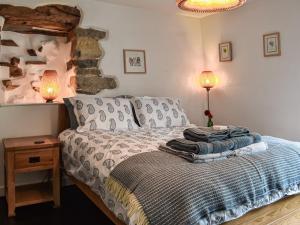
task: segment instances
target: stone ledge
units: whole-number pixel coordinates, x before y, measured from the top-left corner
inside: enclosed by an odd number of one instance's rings
[[[89,75],[81,76],[77,76],[77,93],[87,94],[90,95],[94,95],[106,89],[113,89],[117,87],[117,84],[114,78],[110,77],[100,77],[96,75],[92,75],[88,74]]]
[[[107,34],[107,32],[103,31],[96,30],[91,28],[86,29],[82,28],[77,28],[75,31],[75,32],[78,38],[79,37],[89,37],[99,40],[106,38]]]
[[[84,60],[72,60],[73,65],[77,66],[82,69],[97,67],[98,67],[99,61],[99,59],[86,59]]]
[[[81,68],[77,67],[76,70],[75,69],[77,75],[80,76],[84,76],[88,74],[95,75],[99,75],[97,76],[101,75],[101,72],[97,67],[93,68]]]

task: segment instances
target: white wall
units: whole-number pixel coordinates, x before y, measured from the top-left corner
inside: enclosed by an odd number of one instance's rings
[[[206,67],[215,71],[221,76],[222,80],[220,87],[212,91],[212,110],[215,115],[215,121],[220,124],[234,124],[247,126],[264,134],[277,136],[294,140],[300,141],[300,125],[299,121],[300,109],[299,99],[300,93],[300,78],[299,59],[300,46],[299,42],[300,38],[300,33],[299,26],[300,16],[299,12],[300,6],[300,0],[256,0],[247,4],[246,6],[235,11],[211,16],[201,20],[203,35],[203,46],[205,46]],[[264,58],[263,53],[263,33],[280,32],[282,44],[282,57],[276,57]],[[228,41],[232,41],[234,58],[233,62],[219,63],[218,56],[218,43]]]
[[[109,35],[108,39],[103,41],[102,45],[106,53],[101,65],[103,72],[108,75],[115,75],[118,80],[119,86],[116,90],[103,92],[103,95],[109,96],[113,96],[121,94],[140,95],[167,96],[176,96],[181,98],[184,106],[192,122],[202,123],[203,102],[201,98],[201,94],[195,85],[194,79],[202,69],[203,65],[203,53],[201,35],[201,28],[199,20],[173,15],[167,15],[141,9],[114,5],[103,3],[99,1],[85,0],[76,1],[68,0],[63,1],[55,1],[58,3],[78,6],[82,9],[83,15],[82,26],[104,29],[109,31]],[[26,106],[18,107],[0,107],[0,138],[34,135],[49,134],[56,134],[57,122],[57,106]],[[126,48],[131,49],[146,49],[148,75],[123,75],[123,65],[122,50]],[[38,4],[54,3],[52,1],[30,0],[2,0],[1,3],[4,3],[34,7]],[[0,191],[3,186],[3,148],[1,145],[0,152]],[[37,179],[36,175],[28,177],[19,180],[18,183],[26,183]]]

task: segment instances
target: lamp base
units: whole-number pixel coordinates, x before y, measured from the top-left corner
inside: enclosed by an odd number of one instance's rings
[[[53,103],[53,100],[46,100],[46,103]]]

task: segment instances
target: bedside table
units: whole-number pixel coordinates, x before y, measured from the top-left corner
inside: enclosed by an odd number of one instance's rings
[[[37,136],[35,137],[14,138],[4,139],[3,142],[5,154],[4,162],[5,170],[5,190],[8,207],[8,216],[15,216],[15,208],[17,207],[34,204],[45,202],[53,201],[55,207],[60,207],[60,164],[59,166],[60,158],[60,143],[58,139],[52,136]],[[20,186],[15,187],[15,174],[28,173],[36,171],[41,171],[43,170],[52,170],[52,183],[45,183]]]

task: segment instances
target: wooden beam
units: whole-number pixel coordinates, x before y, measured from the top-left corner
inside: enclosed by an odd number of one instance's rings
[[[26,61],[25,64],[28,65],[46,65],[46,62],[42,61]]]
[[[22,33],[26,33],[43,34],[59,36],[67,36],[67,33],[75,29],[79,24],[81,15],[79,10],[75,7],[68,6],[55,4],[40,6],[33,9],[26,7],[20,6],[16,6],[5,4],[0,4],[0,16],[3,16],[5,19],[3,30],[8,31],[12,31]]]
[[[8,62],[0,62],[0,66],[4,66],[9,67],[12,65]]]
[[[2,39],[0,43],[2,46],[17,47],[19,46],[12,40],[10,40]]]
[[[53,30],[43,30],[30,27],[28,27],[20,25],[5,25],[7,26],[3,27],[3,31],[10,31],[25,34],[38,34],[50,36],[66,37],[68,34],[68,32],[57,31]]]

